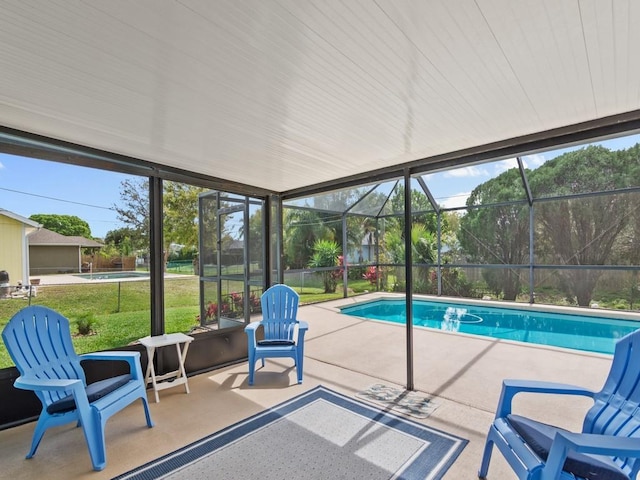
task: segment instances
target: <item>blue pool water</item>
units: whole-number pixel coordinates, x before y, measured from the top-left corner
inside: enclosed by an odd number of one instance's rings
[[[472,334],[496,338],[610,354],[614,352],[615,341],[623,336],[640,328],[640,322],[600,317],[586,316],[473,305],[414,300],[413,305],[414,326]],[[341,308],[343,314],[397,323],[405,324],[405,300],[379,300]]]

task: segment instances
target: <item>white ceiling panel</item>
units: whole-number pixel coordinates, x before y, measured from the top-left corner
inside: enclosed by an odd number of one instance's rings
[[[640,2],[632,0],[476,0],[443,1],[393,0],[244,0],[4,0],[0,4],[0,125],[270,190],[286,191],[424,158],[640,109]]]

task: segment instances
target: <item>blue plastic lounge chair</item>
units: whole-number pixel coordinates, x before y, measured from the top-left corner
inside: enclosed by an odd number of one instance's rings
[[[248,338],[249,378],[248,383],[253,386],[256,360],[260,359],[264,368],[264,358],[289,357],[294,360],[297,371],[297,382],[302,384],[303,370],[304,336],[309,327],[306,322],[297,320],[297,312],[299,297],[295,291],[286,285],[274,285],[264,292],[261,298],[263,320],[251,323],[244,328]],[[258,340],[257,332],[259,327],[263,327],[264,333],[264,340]]]
[[[493,445],[499,449],[519,479],[552,480],[586,479],[591,480],[624,480],[635,479],[640,466],[640,364],[640,330],[623,337],[617,342],[610,372],[602,390],[597,392],[570,385],[533,381],[505,380],[494,421],[488,434],[479,474],[479,478],[486,478]],[[513,396],[521,392],[546,393],[590,396],[595,403],[588,411],[584,420],[582,433],[574,433],[511,413]]]
[[[43,407],[36,425],[30,450],[26,458],[32,458],[45,432],[49,428],[76,421],[83,429],[94,470],[103,470],[106,464],[104,427],[108,418],[139,398],[142,400],[148,426],[153,427],[148,405],[139,352],[103,352],[77,356],[73,349],[68,320],[60,314],[48,308],[40,306],[29,306],[14,315],[2,332],[3,340],[20,374],[14,385],[18,388],[34,391]],[[81,366],[83,360],[120,360],[129,363],[130,373],[99,381],[87,386],[84,372]]]

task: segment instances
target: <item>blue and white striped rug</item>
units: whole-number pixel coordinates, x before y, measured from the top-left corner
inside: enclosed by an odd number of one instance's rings
[[[235,424],[156,460],[117,477],[113,480],[133,479],[137,480],[166,479],[274,480],[291,479],[440,479],[462,451],[468,441],[399,416],[320,386],[279,405]]]

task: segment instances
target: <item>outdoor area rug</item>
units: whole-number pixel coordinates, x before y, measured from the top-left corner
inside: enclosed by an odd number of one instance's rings
[[[404,389],[388,386],[381,384],[374,384],[366,390],[358,393],[357,396],[386,406],[396,411],[420,418],[426,418],[438,407],[432,400],[417,392],[410,392]]]
[[[469,441],[437,430],[319,386],[277,406],[255,415],[158,459],[113,479],[188,479],[279,480],[288,478],[303,479],[441,479]]]

